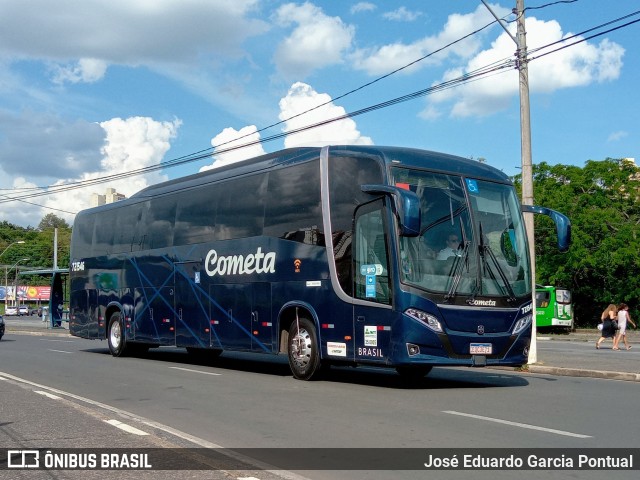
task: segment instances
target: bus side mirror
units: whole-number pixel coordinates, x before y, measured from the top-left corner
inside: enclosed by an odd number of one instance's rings
[[[417,237],[420,233],[421,215],[419,198],[415,193],[408,190],[393,186],[383,185],[362,185],[361,190],[366,193],[388,195],[392,198],[394,211],[398,220],[400,233],[401,236],[412,237]]]
[[[571,223],[568,217],[554,210],[544,207],[526,205],[522,205],[520,210],[524,213],[530,213],[547,215],[553,220],[556,226],[557,234],[557,244],[560,252],[564,252],[568,251],[571,241]]]

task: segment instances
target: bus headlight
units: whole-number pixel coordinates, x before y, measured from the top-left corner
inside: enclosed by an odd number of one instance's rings
[[[424,324],[429,328],[434,331],[440,333],[443,331],[442,327],[439,321],[436,317],[432,315],[417,309],[409,308],[404,312],[409,316],[419,321]]]
[[[524,329],[528,327],[532,320],[533,316],[534,315],[530,314],[519,319],[516,323],[512,333],[514,335],[516,335],[523,331]]]

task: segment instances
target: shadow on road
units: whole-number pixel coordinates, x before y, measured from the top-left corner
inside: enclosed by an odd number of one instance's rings
[[[436,367],[424,378],[409,380],[397,374],[394,369],[362,366],[356,368],[345,366],[332,366],[324,369],[317,382],[326,382],[345,383],[395,389],[417,389],[422,390],[495,388],[528,386],[529,383],[524,374],[488,369]],[[126,357],[132,360],[140,359],[153,361],[219,369],[282,377],[292,377],[286,355],[277,356],[237,352],[224,352],[221,356],[204,360],[190,355],[184,349],[161,347]],[[108,348],[84,349],[85,352],[107,355],[115,361],[125,360],[111,357]]]

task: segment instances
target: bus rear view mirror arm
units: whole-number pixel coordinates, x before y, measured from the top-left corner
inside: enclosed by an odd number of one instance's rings
[[[559,251],[564,252],[568,251],[571,241],[571,223],[568,217],[554,210],[545,207],[526,205],[522,205],[520,210],[524,213],[542,214],[550,217],[554,222],[556,226],[557,236],[557,243]]]
[[[419,197],[415,193],[408,190],[393,186],[385,185],[369,185],[361,185],[361,190],[367,193],[374,194],[389,195],[393,200],[394,210],[399,222],[400,236],[413,237],[420,235],[420,225],[421,217]]]

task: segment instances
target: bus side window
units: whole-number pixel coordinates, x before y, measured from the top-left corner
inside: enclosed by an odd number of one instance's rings
[[[388,248],[387,239],[383,216],[383,200],[377,200],[359,208],[356,213],[355,226],[355,248],[354,263],[355,297],[361,299],[390,305],[391,297],[389,275]]]

